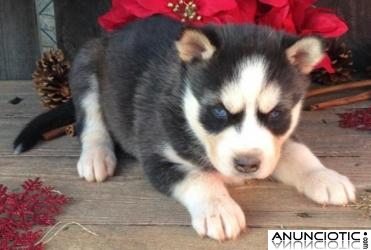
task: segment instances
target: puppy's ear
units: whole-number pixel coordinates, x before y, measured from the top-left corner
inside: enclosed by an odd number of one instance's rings
[[[324,55],[323,46],[322,42],[319,38],[313,37],[305,37],[298,40],[287,49],[286,48],[286,53],[287,57],[291,64],[297,66],[300,71],[304,74],[309,74],[314,68],[322,59]]]
[[[212,43],[207,34],[202,30],[194,28],[184,28],[179,38],[175,43],[180,59],[185,62],[190,62],[195,59],[208,60],[211,58],[216,50],[216,47]]]

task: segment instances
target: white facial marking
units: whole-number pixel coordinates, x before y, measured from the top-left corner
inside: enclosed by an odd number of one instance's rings
[[[284,136],[282,136],[282,140],[287,140],[288,138],[294,131],[297,126],[299,122],[302,106],[302,100],[300,100],[291,110],[291,121],[290,126],[288,130]]]
[[[202,143],[204,145],[207,147],[208,143],[207,144],[208,138],[208,133],[204,128],[200,122],[199,120],[200,104],[194,95],[189,87],[187,87],[184,95],[183,102],[183,107],[187,121],[192,131],[198,138]]]
[[[82,147],[82,151],[77,165],[79,176],[84,178],[88,181],[96,181],[100,182],[105,180],[109,176],[113,175],[116,165],[116,158],[114,153],[112,140],[104,124],[100,105],[98,95],[98,83],[95,75],[92,75],[90,79],[90,88],[87,92],[86,96],[81,100],[81,106],[85,113],[85,117],[83,130],[80,136]]]
[[[173,197],[186,207],[192,218],[192,225],[199,235],[206,236],[220,241],[228,239],[235,239],[246,226],[245,217],[243,212],[239,206],[230,196],[221,179],[218,175],[219,174],[194,171],[188,174],[184,180],[175,185],[172,193]]]
[[[259,95],[258,100],[258,107],[261,113],[269,113],[279,102],[281,95],[281,91],[277,84],[273,83],[271,83],[264,87]]]
[[[262,89],[265,83],[266,67],[263,58],[256,57],[241,65],[240,68],[240,74],[239,79],[232,83],[228,83],[222,91],[221,95],[221,99],[225,107],[232,113],[237,113],[244,110],[248,106],[254,106],[258,95]]]
[[[227,109],[233,112],[244,112],[244,118],[239,131],[235,127],[231,127],[221,132],[218,136],[219,138],[214,150],[214,154],[217,159],[216,168],[225,175],[230,176],[240,175],[234,167],[233,159],[237,155],[256,153],[261,160],[260,170],[245,177],[248,178],[264,178],[270,174],[271,166],[276,164],[278,151],[275,136],[266,128],[260,124],[256,115],[258,108],[268,109],[277,104],[280,96],[280,92],[278,88],[273,85],[267,85],[266,80],[266,66],[264,58],[256,57],[240,65],[240,75],[236,81],[228,84],[226,88],[222,91],[222,100]]]

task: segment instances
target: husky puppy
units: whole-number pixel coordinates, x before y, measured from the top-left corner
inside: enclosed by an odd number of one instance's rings
[[[156,16],[146,19],[133,22],[106,37],[88,42],[80,51],[74,61],[70,76],[73,101],[34,119],[21,133],[15,141],[14,146],[17,153],[27,150],[37,143],[42,132],[73,120],[74,106],[81,147],[81,154],[77,166],[79,176],[89,181],[101,182],[114,174],[116,163],[113,140],[117,142],[124,150],[138,159],[150,181],[157,190],[174,198],[188,209],[192,219],[192,224],[197,233],[218,240],[235,239],[246,226],[244,213],[227,191],[225,183],[240,183],[253,178],[261,179],[269,176],[294,187],[317,203],[343,205],[355,199],[355,189],[348,178],[324,166],[305,145],[291,137],[298,123],[304,95],[310,81],[306,76],[323,57],[321,41],[314,37],[296,38],[269,28],[252,25],[237,25],[190,27],[166,17]]]

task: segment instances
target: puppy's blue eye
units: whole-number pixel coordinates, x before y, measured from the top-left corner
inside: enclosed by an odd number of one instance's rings
[[[275,110],[271,111],[268,115],[268,119],[272,121],[274,121],[280,119],[282,112],[278,110]]]
[[[211,107],[211,112],[215,118],[222,120],[227,120],[228,118],[228,111],[223,107],[221,106]]]

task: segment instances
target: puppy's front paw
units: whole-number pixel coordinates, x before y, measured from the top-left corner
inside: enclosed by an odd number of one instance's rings
[[[232,198],[228,196],[229,197],[216,198],[208,200],[201,204],[197,204],[191,212],[192,220],[192,225],[199,235],[203,236],[207,236],[216,240],[221,241],[229,239],[235,239],[246,226],[245,217],[243,212],[239,206]]]
[[[85,179],[91,182],[95,181],[100,182],[104,181],[108,176],[113,176],[116,165],[116,159],[115,155],[113,151],[110,147],[103,145],[95,145],[90,147],[84,148],[81,153],[77,166],[78,172],[80,177]]]
[[[303,179],[302,187],[299,191],[303,192],[306,196],[318,203],[323,204],[344,205],[350,202],[355,200],[355,188],[354,186],[347,177],[340,174],[333,170],[329,169],[321,169],[312,172],[307,176]]]

